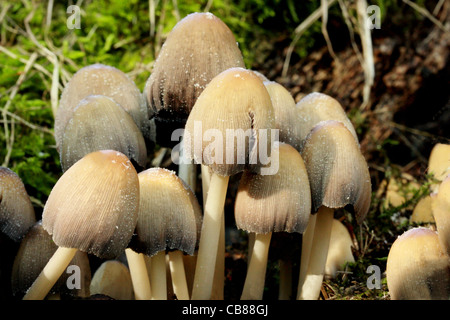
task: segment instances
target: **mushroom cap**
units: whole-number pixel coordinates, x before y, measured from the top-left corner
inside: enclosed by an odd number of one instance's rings
[[[300,152],[304,160],[307,169],[311,187],[313,212],[317,212],[320,206],[324,206],[335,209],[347,207],[349,209],[353,209],[356,215],[357,222],[362,223],[369,209],[371,198],[371,182],[367,164],[360,150],[358,145],[350,131],[340,121],[329,120],[318,123],[310,132],[301,147]]]
[[[117,260],[105,260],[94,273],[90,286],[91,295],[100,294],[106,295],[116,300],[134,300],[134,294],[133,287],[129,269],[121,262]]]
[[[443,181],[446,176],[450,174],[450,144],[437,143],[433,148],[431,152],[429,157],[428,168],[428,172],[433,175],[434,178],[439,181]],[[437,188],[433,188],[434,190]]]
[[[94,64],[82,68],[76,72],[66,85],[62,93],[55,119],[55,138],[58,150],[62,142],[65,128],[67,124],[72,116],[74,110],[81,100],[90,95],[102,95],[110,97],[120,105],[128,112],[145,136],[147,130],[148,112],[145,98],[132,80],[122,71],[114,67],[101,64]]]
[[[140,198],[139,213],[136,228],[136,234],[129,246],[137,252],[152,256],[167,249],[181,250],[188,254],[193,255],[199,236],[202,218],[200,206],[193,192],[187,184],[181,179],[173,171],[161,168],[151,168],[139,173],[140,193]]]
[[[326,263],[325,268],[325,275],[330,278],[335,278],[337,274],[337,271],[343,270],[343,267],[348,263],[352,263],[355,261],[352,250],[353,242],[350,234],[347,228],[343,223],[336,219],[333,220],[330,238],[330,243],[327,255]]]
[[[43,229],[41,221],[38,221],[31,227],[21,242],[15,258],[12,270],[11,280],[13,295],[18,296],[24,295],[34,282],[55,252],[58,247],[53,241],[50,235]],[[88,257],[85,252],[78,251],[69,264],[79,266],[81,278],[80,289],[69,290],[66,284],[69,274],[64,272],[57,282],[49,292],[54,293],[68,292],[72,295],[84,297],[90,296],[89,289],[91,278],[91,274]]]
[[[435,221],[438,234],[441,245],[443,249],[446,253],[450,255],[450,175],[440,183],[437,193],[431,195],[432,199],[431,205],[433,214]]]
[[[274,110],[275,122],[275,127],[279,129],[279,141],[287,143],[299,150],[302,140],[301,131],[302,127],[299,123],[298,109],[294,99],[290,93],[285,87],[278,83],[273,81],[265,81],[264,84],[270,95]]]
[[[261,175],[244,171],[239,184],[235,202],[235,218],[237,227],[246,231],[261,234],[271,232],[294,232],[303,233],[308,223],[311,211],[311,192],[307,172],[302,158],[296,149],[287,144],[280,143],[271,151],[275,161],[279,161],[278,172],[272,175]]]
[[[187,120],[183,139],[185,155],[197,163],[202,163],[210,167],[214,173],[224,176],[230,176],[244,170],[246,168],[257,171],[264,164],[264,156],[270,157],[271,137],[275,122],[273,108],[269,94],[262,81],[252,71],[241,68],[231,68],[214,77],[197,100]],[[262,149],[267,152],[263,155]]]
[[[22,180],[17,174],[10,169],[5,167],[0,167],[0,231],[6,234],[8,237],[17,242],[19,241],[33,225],[36,221],[35,212]]]
[[[424,223],[435,223],[435,222],[432,209],[432,198],[429,194],[419,200],[417,204],[416,204],[410,217],[410,222],[419,224]]]
[[[53,188],[44,207],[42,220],[44,229],[52,235],[55,243],[60,247],[75,248],[105,259],[117,257],[125,250],[134,232],[137,220],[139,204],[139,182],[137,173],[129,159],[123,154],[117,151],[109,150],[91,152],[78,161],[65,172],[57,182]]]
[[[449,258],[442,249],[439,242],[437,233],[427,228],[421,227],[408,230],[396,239],[392,245],[388,255],[386,272],[388,289],[392,300],[426,300],[449,299],[450,295],[450,275]]]
[[[321,121],[334,120],[342,122],[352,134],[359,145],[359,143],[357,135],[353,125],[347,116],[346,112],[338,101],[329,95],[317,92],[313,92],[304,97],[296,104],[297,108],[298,123],[297,125],[299,129],[300,140],[304,140],[312,128]]]
[[[243,57],[233,34],[226,24],[213,14],[209,13],[193,13],[180,20],[170,32],[155,62],[153,70],[146,84],[144,91],[148,105],[150,117],[155,117],[157,128],[161,127],[156,133],[158,142],[163,138],[158,135],[158,131],[164,136],[167,131],[171,132],[175,128],[183,127],[190,112],[196,100],[209,82],[218,74],[231,67],[245,67]]]
[[[63,171],[65,171],[86,154],[99,150],[116,150],[123,153],[139,167],[144,168],[146,163],[147,153],[144,137],[130,115],[117,103],[112,99],[108,97],[100,95],[91,95],[81,100],[74,110],[72,116],[65,128],[60,150],[61,163]]]

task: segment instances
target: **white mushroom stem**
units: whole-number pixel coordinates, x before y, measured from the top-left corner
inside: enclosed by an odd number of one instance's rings
[[[292,289],[292,261],[289,259],[280,259],[279,262],[280,275],[279,286],[279,294],[278,299],[281,300],[289,300],[291,299]]]
[[[300,265],[299,278],[297,292],[297,299],[300,300],[300,295],[306,276],[308,269],[310,256],[311,252],[311,248],[313,240],[315,226],[317,214],[313,214],[315,215],[311,215],[305,232],[303,233],[302,242],[301,258]]]
[[[60,277],[71,261],[79,249],[73,248],[58,247],[58,248],[55,252],[23,298],[23,300],[43,300]]]
[[[264,289],[266,269],[267,267],[268,254],[272,233],[271,232],[264,234],[255,234],[255,240],[249,267],[248,268],[246,279],[244,285],[243,291],[241,296],[241,300],[262,300]]]
[[[309,262],[308,269],[303,286],[302,286],[299,298],[301,300],[316,300],[319,298],[321,286],[323,281],[326,262],[334,213],[334,210],[321,205],[318,211],[315,224],[314,235]]]
[[[172,281],[173,290],[178,300],[189,300],[189,292],[187,284],[186,276],[183,259],[183,253],[179,249],[174,251],[169,251],[168,256],[169,254],[169,264]]]
[[[192,300],[207,300],[211,299],[212,289],[215,270],[218,246],[219,244],[220,232],[223,219],[224,205],[228,186],[229,176],[221,176],[213,173],[211,177],[210,185],[204,210],[204,214],[202,228],[200,238],[198,254],[193,287]]]
[[[151,290],[153,300],[167,300],[167,285],[166,264],[166,260],[165,251],[160,251],[155,255],[150,258],[150,280],[152,291]]]
[[[149,300],[152,298],[150,284],[144,255],[136,252],[129,248],[128,247],[125,251],[127,259],[134,291],[136,301],[137,300]]]

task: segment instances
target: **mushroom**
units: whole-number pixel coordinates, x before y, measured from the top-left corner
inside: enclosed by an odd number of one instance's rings
[[[420,199],[414,207],[413,211],[410,217],[410,223],[413,224],[426,224],[429,226],[428,227],[432,228],[435,223],[435,222],[432,209],[432,199],[431,195],[426,195],[426,196]]]
[[[437,143],[432,149],[429,157],[428,166],[428,173],[433,175],[433,178],[438,181],[432,185],[432,191],[436,191],[439,186],[439,182],[443,181],[446,177],[446,176],[450,174],[450,144]]]
[[[261,300],[263,296],[265,275],[267,264],[268,254],[271,237],[273,232],[294,232],[303,233],[307,225],[311,210],[311,192],[306,169],[302,158],[296,149],[287,144],[281,143],[272,150],[273,161],[278,161],[278,171],[272,175],[260,175],[246,171],[243,174],[239,185],[235,203],[235,217],[237,227],[246,231],[255,233],[255,240],[244,286],[241,299],[246,300]]]
[[[130,272],[126,265],[117,260],[105,260],[94,273],[90,286],[91,295],[102,294],[110,297],[116,300],[130,300],[134,299],[133,289]]]
[[[450,173],[440,184],[437,193],[431,195],[431,205],[438,235],[441,245],[442,249],[450,256]]]
[[[0,231],[16,242],[19,242],[29,229],[33,226],[36,221],[35,213],[30,199],[21,178],[14,172],[10,169],[5,167],[0,167]]]
[[[189,295],[183,261],[183,252],[189,255],[193,254],[196,246],[201,223],[201,209],[193,192],[187,184],[172,171],[161,168],[151,168],[139,173],[140,195],[139,217],[136,227],[136,235],[130,244],[130,248],[139,253],[151,257],[150,268],[150,281],[152,285],[152,299],[163,300],[167,299],[165,251],[169,249],[170,266],[174,292],[178,299],[183,300],[189,299]]]
[[[355,262],[354,256],[352,251],[353,243],[351,236],[347,228],[341,221],[337,219],[333,219],[328,252],[326,260],[325,271],[325,278],[335,278],[338,271],[342,271],[346,264]]]
[[[305,162],[311,187],[312,201],[312,211],[316,214],[316,218],[309,260],[305,279],[300,278],[299,282],[298,299],[318,299],[323,279],[330,234],[335,209],[342,208],[348,208],[356,214],[356,220],[358,224],[362,223],[369,209],[371,197],[371,182],[367,164],[353,135],[342,122],[331,120],[318,123],[310,132],[301,147],[300,152]]]
[[[101,64],[94,64],[82,68],[76,72],[66,85],[62,93],[55,119],[55,138],[58,150],[60,150],[65,129],[76,107],[80,101],[90,95],[102,95],[110,97],[120,105],[125,111],[129,113],[145,137],[148,135],[148,113],[145,99],[136,85],[124,72],[114,67]]]
[[[91,95],[80,101],[80,102],[73,111],[72,117],[67,123],[61,143],[60,154],[62,169],[65,171],[85,155],[91,152],[99,150],[116,150],[121,152],[134,162],[135,168],[144,168],[146,163],[147,153],[145,142],[141,132],[129,114],[118,104],[112,99],[108,97],[100,95]]]
[[[139,197],[139,182],[137,173],[129,159],[122,153],[112,150],[104,150],[91,153],[85,156],[68,169],[57,182],[51,192],[45,205],[42,216],[42,226],[52,237],[58,248],[39,276],[24,297],[24,299],[42,299],[46,295],[78,250],[106,259],[113,258],[120,255],[126,248],[133,234],[138,217]]]
[[[409,230],[404,233],[395,240],[390,249],[387,260],[386,275],[388,289],[392,300],[448,300],[450,297],[450,263],[449,258],[441,247],[437,232],[420,226]]]
[[[211,13],[191,13],[178,22],[169,34],[155,62],[153,70],[144,88],[144,94],[147,100],[150,118],[154,118],[156,126],[156,135],[155,139],[161,145],[171,146],[173,142],[169,141],[170,137],[166,132],[171,132],[175,129],[184,127],[187,118],[197,99],[211,80],[222,71],[232,67],[244,67],[243,57],[232,32],[224,22]]]
[[[58,248],[56,244],[52,241],[52,237],[43,229],[41,221],[37,221],[29,230],[21,242],[14,261],[11,278],[12,290],[14,296],[23,296],[38,276],[49,260]],[[67,285],[68,278],[71,273],[67,270],[49,292],[56,295],[67,293],[73,296],[86,297],[90,296],[89,289],[91,278],[91,273],[88,256],[85,252],[78,251],[72,260],[69,265],[78,267],[80,272],[79,283],[80,287],[70,288]]]
[[[229,68],[213,78],[197,100],[187,120],[185,135],[183,140],[186,156],[198,163],[206,164],[212,171],[210,184],[206,201],[193,289],[192,299],[210,299],[218,244],[229,177],[248,168],[255,170],[262,170],[261,149],[266,149],[268,157],[270,152],[268,147],[272,138],[272,133],[270,129],[274,127],[274,112],[269,95],[263,83],[252,71],[241,68]],[[261,137],[264,133],[267,140]]]

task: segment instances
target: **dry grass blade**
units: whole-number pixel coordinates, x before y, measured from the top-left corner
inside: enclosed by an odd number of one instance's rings
[[[410,6],[422,15],[427,18],[431,21],[437,26],[445,32],[449,32],[450,31],[450,27],[449,26],[445,26],[425,8],[420,6],[415,3],[408,0],[404,0],[402,1]]]

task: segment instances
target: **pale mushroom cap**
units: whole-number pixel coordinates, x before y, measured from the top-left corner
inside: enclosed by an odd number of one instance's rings
[[[442,247],[445,252],[450,255],[450,176],[449,176],[441,182],[438,190],[436,194],[432,194],[432,201],[431,205],[439,237],[440,242]]]
[[[181,250],[188,254],[192,255],[194,252],[201,226],[201,210],[193,192],[173,171],[161,168],[151,168],[139,173],[140,193],[140,201],[138,222],[136,226],[136,234],[130,246],[137,252],[152,256],[167,249]]]
[[[280,130],[279,135],[279,141],[287,143],[299,150],[302,139],[302,133],[301,135],[302,126],[299,120],[298,110],[294,99],[288,90],[279,83],[272,81],[265,81],[264,84],[270,95],[274,110],[275,120],[275,126]]]
[[[429,173],[433,174],[434,178],[440,181],[444,180],[446,176],[450,174],[450,145],[448,144],[437,143],[433,148],[431,152],[429,157],[428,170]]]
[[[55,243],[60,247],[75,248],[97,256],[101,258],[114,258],[121,254],[128,244],[134,232],[137,220],[139,204],[139,182],[137,173],[129,159],[120,152],[111,150],[104,150],[91,153],[85,156],[68,169],[57,182],[51,192],[45,205],[43,213],[43,228],[52,235]]]
[[[94,64],[89,66],[84,67],[77,71],[66,85],[62,93],[55,119],[55,139],[59,150],[63,137],[65,127],[72,116],[74,110],[80,101],[90,95],[104,95],[111,98],[124,108],[131,116],[144,135],[146,134],[147,126],[148,113],[145,99],[135,83],[122,71],[114,67],[101,64]]]
[[[303,98],[296,104],[298,117],[299,139],[304,140],[315,125],[322,121],[330,120],[334,120],[342,122],[352,134],[359,145],[358,138],[353,125],[339,102],[331,96],[317,92],[309,94]]]
[[[313,212],[317,212],[320,206],[324,206],[334,209],[347,207],[349,205],[354,209],[358,224],[363,221],[369,209],[371,198],[371,183],[368,166],[360,150],[358,145],[350,131],[339,121],[330,120],[321,122],[314,127],[305,140],[300,152],[305,162],[311,187]]]
[[[272,175],[260,175],[244,171],[239,185],[235,203],[235,217],[237,227],[244,230],[261,234],[271,232],[294,232],[303,233],[308,223],[311,211],[311,192],[306,169],[301,156],[293,147],[287,144],[280,143],[278,148],[274,148],[273,153],[274,158],[279,160],[279,168],[277,173]]]
[[[177,23],[168,36],[155,62],[153,71],[146,84],[144,91],[148,104],[150,118],[154,113],[159,120],[168,121],[184,124],[196,100],[209,82],[217,75],[228,68],[245,66],[242,55],[233,34],[226,24],[211,13],[191,13]]]
[[[432,210],[432,199],[430,195],[427,195],[419,200],[417,204],[415,206],[411,215],[410,220],[411,223],[419,223],[417,224],[426,223],[435,223],[435,222]]]
[[[241,171],[246,167],[257,168],[261,167],[263,155],[261,148],[265,148],[266,154],[270,158],[271,140],[272,134],[271,130],[274,126],[274,112],[270,96],[263,83],[253,72],[242,68],[230,68],[216,76],[208,85],[197,100],[190,114],[186,124],[183,141],[187,158],[191,158],[197,163],[202,163],[209,166],[216,173],[223,176],[229,176]]]
[[[100,294],[106,295],[116,300],[134,300],[134,294],[133,287],[129,269],[121,262],[116,260],[108,260],[103,262],[93,275],[90,287],[91,295]]]
[[[344,266],[348,263],[352,263],[355,261],[352,250],[353,242],[350,234],[347,228],[343,223],[336,219],[333,220],[330,238],[330,243],[327,256],[325,270],[325,275],[332,278],[336,277],[338,271],[342,271]]]
[[[33,225],[36,221],[35,212],[30,199],[21,178],[14,172],[10,169],[5,167],[0,167],[0,231],[6,234],[10,238],[15,241],[19,241]]]
[[[395,240],[389,252],[386,272],[388,289],[392,300],[424,300],[449,299],[450,295],[450,279],[449,258],[444,252],[440,246],[437,233],[427,228],[419,227],[407,231]]]
[[[80,102],[74,110],[72,117],[68,122],[65,128],[60,150],[61,163],[63,171],[65,171],[84,156],[89,153],[100,150],[116,150],[126,155],[129,159],[134,161],[139,167],[144,168],[146,163],[147,153],[145,142],[142,133],[135,123],[132,118],[120,105],[110,98],[102,95],[91,95],[80,101]]]

